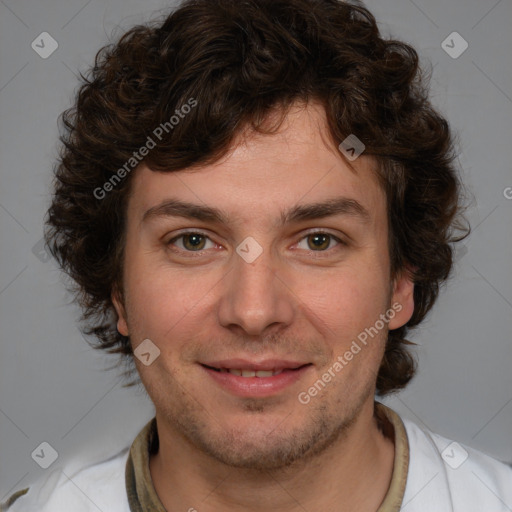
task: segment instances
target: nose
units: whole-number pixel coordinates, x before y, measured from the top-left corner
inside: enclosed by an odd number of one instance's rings
[[[297,300],[293,295],[291,283],[283,271],[276,267],[276,263],[272,261],[272,256],[268,250],[264,250],[262,254],[254,261],[249,263],[234,253],[233,267],[222,282],[221,295],[218,312],[219,322],[223,327],[240,331],[239,334],[260,337],[272,331],[280,330],[291,324],[295,313],[295,306]]]

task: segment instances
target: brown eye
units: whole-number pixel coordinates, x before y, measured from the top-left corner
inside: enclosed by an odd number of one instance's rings
[[[332,236],[324,233],[316,233],[308,235],[308,247],[313,250],[318,250],[322,251],[327,249],[329,247]]]
[[[331,234],[326,232],[315,232],[307,235],[299,242],[298,246],[299,248],[315,252],[326,252],[331,249],[335,249],[338,245],[339,246],[345,245],[343,241]],[[306,244],[301,247],[301,243],[303,245],[306,240]],[[330,243],[334,241],[334,244]],[[339,250],[342,247],[338,247]]]
[[[203,250],[205,243],[205,236],[195,233],[192,234],[188,234],[183,236],[184,243],[184,247],[188,250]]]
[[[175,245],[179,250],[187,252],[197,252],[202,251],[205,247],[209,238],[205,235],[195,232],[191,232],[189,233],[185,233],[169,241],[167,245],[171,246]]]

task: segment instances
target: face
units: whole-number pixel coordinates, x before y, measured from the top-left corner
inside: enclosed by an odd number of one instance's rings
[[[322,451],[353,423],[365,404],[373,401],[376,379],[388,331],[406,323],[412,314],[412,283],[404,276],[391,281],[385,194],[377,182],[371,157],[360,156],[349,168],[336,147],[328,142],[325,114],[319,106],[311,103],[307,108],[293,108],[276,135],[250,134],[237,140],[227,158],[202,168],[169,173],[151,171],[143,165],[135,173],[127,213],[123,303],[114,295],[119,331],[130,338],[134,350],[147,338],[161,353],[147,366],[135,358],[142,381],[155,406],[159,426],[194,449],[232,466],[265,469],[282,467]]]

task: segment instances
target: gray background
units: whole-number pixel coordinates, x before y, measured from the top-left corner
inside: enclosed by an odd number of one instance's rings
[[[11,491],[25,487],[45,473],[68,463],[77,454],[93,461],[128,444],[153,414],[153,408],[142,389],[124,389],[116,371],[103,370],[116,361],[90,349],[74,324],[78,314],[63,286],[63,279],[53,260],[46,261],[36,247],[42,236],[42,223],[48,203],[52,164],[57,153],[57,116],[69,105],[77,83],[75,74],[86,69],[99,47],[132,25],[149,19],[153,11],[174,5],[160,0],[1,0],[0,5],[0,241],[1,253],[0,276],[0,503]],[[510,0],[374,0],[367,2],[385,31],[413,44],[433,66],[432,87],[434,103],[443,110],[460,136],[460,161],[468,191],[473,197],[469,216],[474,232],[458,253],[457,268],[431,315],[412,339],[418,343],[419,374],[406,391],[386,401],[401,414],[445,436],[470,445],[501,459],[512,461],[512,328],[512,274],[510,266],[512,249],[512,174],[511,170],[512,76],[510,63],[512,4]],[[51,444],[60,455],[50,469],[41,469],[30,455],[43,440]],[[51,56],[43,60],[30,45],[43,32],[48,32],[60,45]],[[455,60],[440,45],[455,30],[470,44],[467,50]],[[447,42],[457,50],[459,42]]]

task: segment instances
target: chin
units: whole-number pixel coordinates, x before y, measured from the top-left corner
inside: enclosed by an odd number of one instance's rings
[[[346,424],[336,425],[331,418],[317,418],[304,425],[304,418],[301,418],[303,424],[292,426],[289,416],[280,417],[279,421],[266,421],[262,418],[236,422],[236,427],[232,424],[224,429],[219,424],[211,425],[207,428],[197,428],[185,433],[189,441],[197,448],[217,461],[230,467],[252,470],[265,471],[284,469],[304,462],[320,454],[339,439],[346,430]]]

